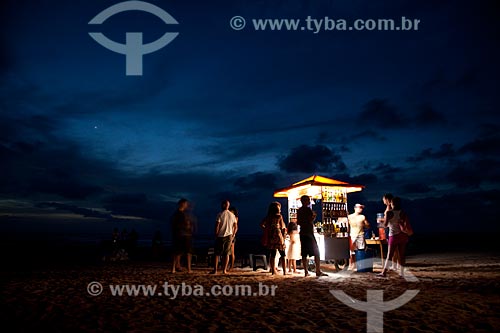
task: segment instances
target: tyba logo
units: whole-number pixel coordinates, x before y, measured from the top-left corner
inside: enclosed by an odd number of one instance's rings
[[[419,290],[406,290],[401,296],[389,301],[384,301],[383,296],[384,290],[367,290],[367,301],[361,301],[357,299],[354,299],[343,291],[339,290],[330,290],[330,292],[333,296],[346,305],[354,309],[368,313],[367,314],[367,333],[383,333],[383,317],[384,313],[401,307],[413,299],[419,292]],[[404,279],[408,282],[418,282],[418,280],[411,272],[407,271]],[[365,267],[372,266],[372,263],[365,259],[356,263]],[[393,264],[390,260],[389,264]]]
[[[141,76],[143,72],[143,55],[155,52],[164,47],[177,37],[178,32],[167,32],[161,37],[155,41],[147,44],[143,44],[143,34],[139,32],[126,32],[126,44],[121,44],[111,40],[102,33],[98,32],[90,32],[89,35],[97,42],[109,50],[126,55],[126,76]],[[104,10],[94,17],[89,23],[93,25],[101,24],[109,18],[114,15],[122,12],[134,10],[147,12],[157,16],[167,24],[178,24],[178,22],[168,13],[162,9],[152,4],[140,1],[126,1],[114,5]]]

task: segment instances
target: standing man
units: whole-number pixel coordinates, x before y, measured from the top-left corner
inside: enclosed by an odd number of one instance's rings
[[[229,209],[231,203],[227,200],[223,200],[221,203],[221,207],[222,211],[218,214],[216,221],[215,230],[216,239],[214,255],[214,269],[210,274],[217,274],[218,266],[219,256],[223,256],[223,274],[227,274],[227,269],[229,258],[231,251],[232,239],[234,238],[237,231],[237,220],[234,214]]]
[[[189,201],[183,198],[178,201],[178,206],[176,211],[171,218],[171,223],[173,239],[173,258],[172,273],[176,273],[176,270],[180,270],[180,259],[182,254],[187,254],[187,265],[188,273],[191,273],[192,238],[193,227],[192,226],[192,222],[187,212]]]
[[[303,206],[297,210],[297,223],[300,227],[300,237],[302,260],[305,276],[309,276],[307,265],[307,256],[310,255],[315,257],[316,274],[317,277],[322,276],[327,276],[327,274],[323,273],[320,268],[320,255],[318,246],[314,234],[314,222],[316,215],[309,206],[311,202],[309,196],[303,195],[300,199]]]
[[[352,246],[350,250],[351,256],[350,269],[354,271],[356,259],[355,252],[357,250],[365,250],[366,244],[364,234],[364,230],[370,228],[370,225],[366,218],[362,213],[365,206],[361,204],[357,203],[354,207],[354,213],[348,216],[348,221],[350,229],[350,237]]]

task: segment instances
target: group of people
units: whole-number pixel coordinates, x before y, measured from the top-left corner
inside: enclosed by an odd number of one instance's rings
[[[281,203],[273,202],[269,205],[267,214],[260,225],[263,230],[262,245],[270,250],[270,274],[278,274],[276,257],[279,252],[283,275],[297,272],[296,261],[301,259],[305,276],[309,276],[308,263],[308,257],[314,257],[315,263],[316,276],[326,276],[327,274],[321,271],[320,262],[320,252],[314,235],[316,214],[311,207],[311,200],[309,196],[305,195],[300,198],[302,205],[297,212],[297,222],[290,222],[286,227],[281,211]],[[382,272],[378,275],[385,276],[393,257],[401,272],[404,276],[405,253],[408,235],[411,231],[407,215],[401,208],[401,199],[390,194],[384,194],[383,201],[386,206],[383,218],[378,221],[389,229],[388,252]],[[225,275],[234,265],[235,257],[234,252],[235,240],[238,229],[238,212],[235,207],[231,207],[229,200],[222,200],[221,205],[221,211],[217,216],[215,226],[215,242],[212,274],[218,274],[219,257],[222,257],[222,271]],[[193,224],[187,211],[189,203],[185,198],[178,201],[178,207],[171,220],[173,239],[173,256],[172,272],[180,271],[180,259],[182,254],[187,254],[187,270],[191,273],[192,240]],[[370,228],[370,224],[362,213],[364,208],[363,204],[355,204],[354,213],[349,215],[347,219],[349,227],[351,259],[349,269],[355,270],[355,250],[362,250],[366,249],[365,231]]]
[[[310,206],[310,197],[305,195],[300,198],[302,205],[297,212],[297,223],[292,222],[286,227],[281,214],[281,206],[277,201],[270,204],[266,218],[262,221],[261,226],[264,230],[262,241],[264,246],[271,250],[270,270],[272,274],[278,274],[275,257],[279,252],[284,275],[287,269],[296,273],[296,259],[302,259],[304,275],[308,277],[307,260],[308,256],[314,256],[317,277],[327,275],[320,270],[320,258],[318,246],[314,234],[314,222],[316,215]],[[385,194],[382,201],[386,206],[384,217],[379,220],[389,231],[387,259],[379,276],[385,276],[388,269],[400,270],[400,275],[404,277],[405,253],[409,235],[413,233],[408,216],[401,208],[401,199],[390,194]],[[349,270],[354,270],[356,263],[356,250],[366,250],[365,231],[370,230],[370,224],[363,213],[364,205],[357,203],[354,207],[354,213],[350,214],[346,219],[349,226],[350,246],[350,257]],[[300,232],[297,231],[297,225],[300,226]]]
[[[133,257],[135,253],[137,246],[138,238],[138,234],[134,229],[129,233],[126,228],[123,228],[121,232],[115,227],[112,233],[111,240],[107,240],[103,241],[103,245],[104,253],[102,260],[105,261],[127,261],[131,256]]]
[[[214,250],[213,269],[212,274],[217,274],[219,263],[219,257],[222,256],[222,270],[225,275],[230,268],[234,268],[235,256],[234,250],[235,242],[235,238],[238,228],[238,212],[236,208],[231,206],[229,200],[223,200],[221,204],[221,212],[217,215],[215,227],[215,234],[216,238]],[[181,256],[186,253],[187,259],[187,272],[191,274],[191,264],[193,251],[192,240],[194,229],[193,217],[188,212],[189,204],[188,200],[183,198],[178,201],[177,208],[171,219],[173,253],[172,274],[181,270]]]
[[[401,199],[390,194],[385,194],[382,199],[386,207],[383,218],[379,222],[389,229],[388,250],[387,255],[382,272],[378,275],[385,276],[390,264],[393,269],[400,269],[400,275],[404,277],[405,254],[407,245],[409,238],[413,232],[408,216],[405,211],[402,210]]]
[[[278,202],[271,203],[268,209],[268,213],[261,223],[263,230],[262,244],[271,251],[270,256],[270,270],[272,274],[278,274],[275,258],[279,252],[284,275],[288,274],[286,271],[288,265],[289,273],[292,269],[296,273],[296,260],[301,258],[305,276],[309,276],[307,256],[315,256],[315,262],[316,276],[326,276],[327,274],[321,271],[320,264],[320,256],[319,249],[314,234],[314,221],[316,217],[315,213],[311,208],[310,196],[303,195],[301,198],[302,207],[297,210],[297,223],[291,222],[286,228],[281,212],[281,204]],[[287,233],[289,237],[289,245],[287,253],[285,254]],[[300,231],[297,230],[300,226]],[[301,257],[299,258],[299,252]]]
[[[402,209],[401,204],[401,199],[388,193],[383,196],[382,201],[386,207],[383,217],[376,221],[388,230],[388,248],[387,255],[382,272],[378,275],[385,276],[388,269],[400,270],[400,275],[404,276],[405,255],[407,243],[412,232],[408,216]],[[365,235],[365,231],[370,229],[370,225],[366,218],[362,213],[365,206],[357,203],[354,207],[354,213],[348,216],[348,221],[350,229],[351,258],[349,269],[354,270],[356,260],[355,251],[366,249]]]

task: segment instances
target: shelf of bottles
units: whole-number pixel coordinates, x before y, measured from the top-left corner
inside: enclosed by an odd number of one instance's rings
[[[348,223],[346,218],[348,214],[347,207],[347,193],[345,188],[337,187],[322,187],[322,228],[323,234],[327,237],[348,237]]]
[[[293,200],[289,200],[289,209],[288,213],[289,213],[288,219],[289,223],[292,222],[297,223],[297,212],[299,208],[299,201],[295,199]]]

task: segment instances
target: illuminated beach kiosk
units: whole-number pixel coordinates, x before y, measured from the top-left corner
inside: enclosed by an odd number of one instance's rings
[[[316,214],[315,227],[315,236],[319,246],[321,260],[334,260],[349,259],[349,244],[348,225],[347,218],[348,214],[347,197],[349,193],[357,192],[362,190],[365,186],[351,184],[317,175],[314,175],[295,183],[288,187],[274,191],[274,198],[288,198],[288,222],[297,222],[297,211],[301,206],[300,197],[304,195],[311,197],[312,209]]]

